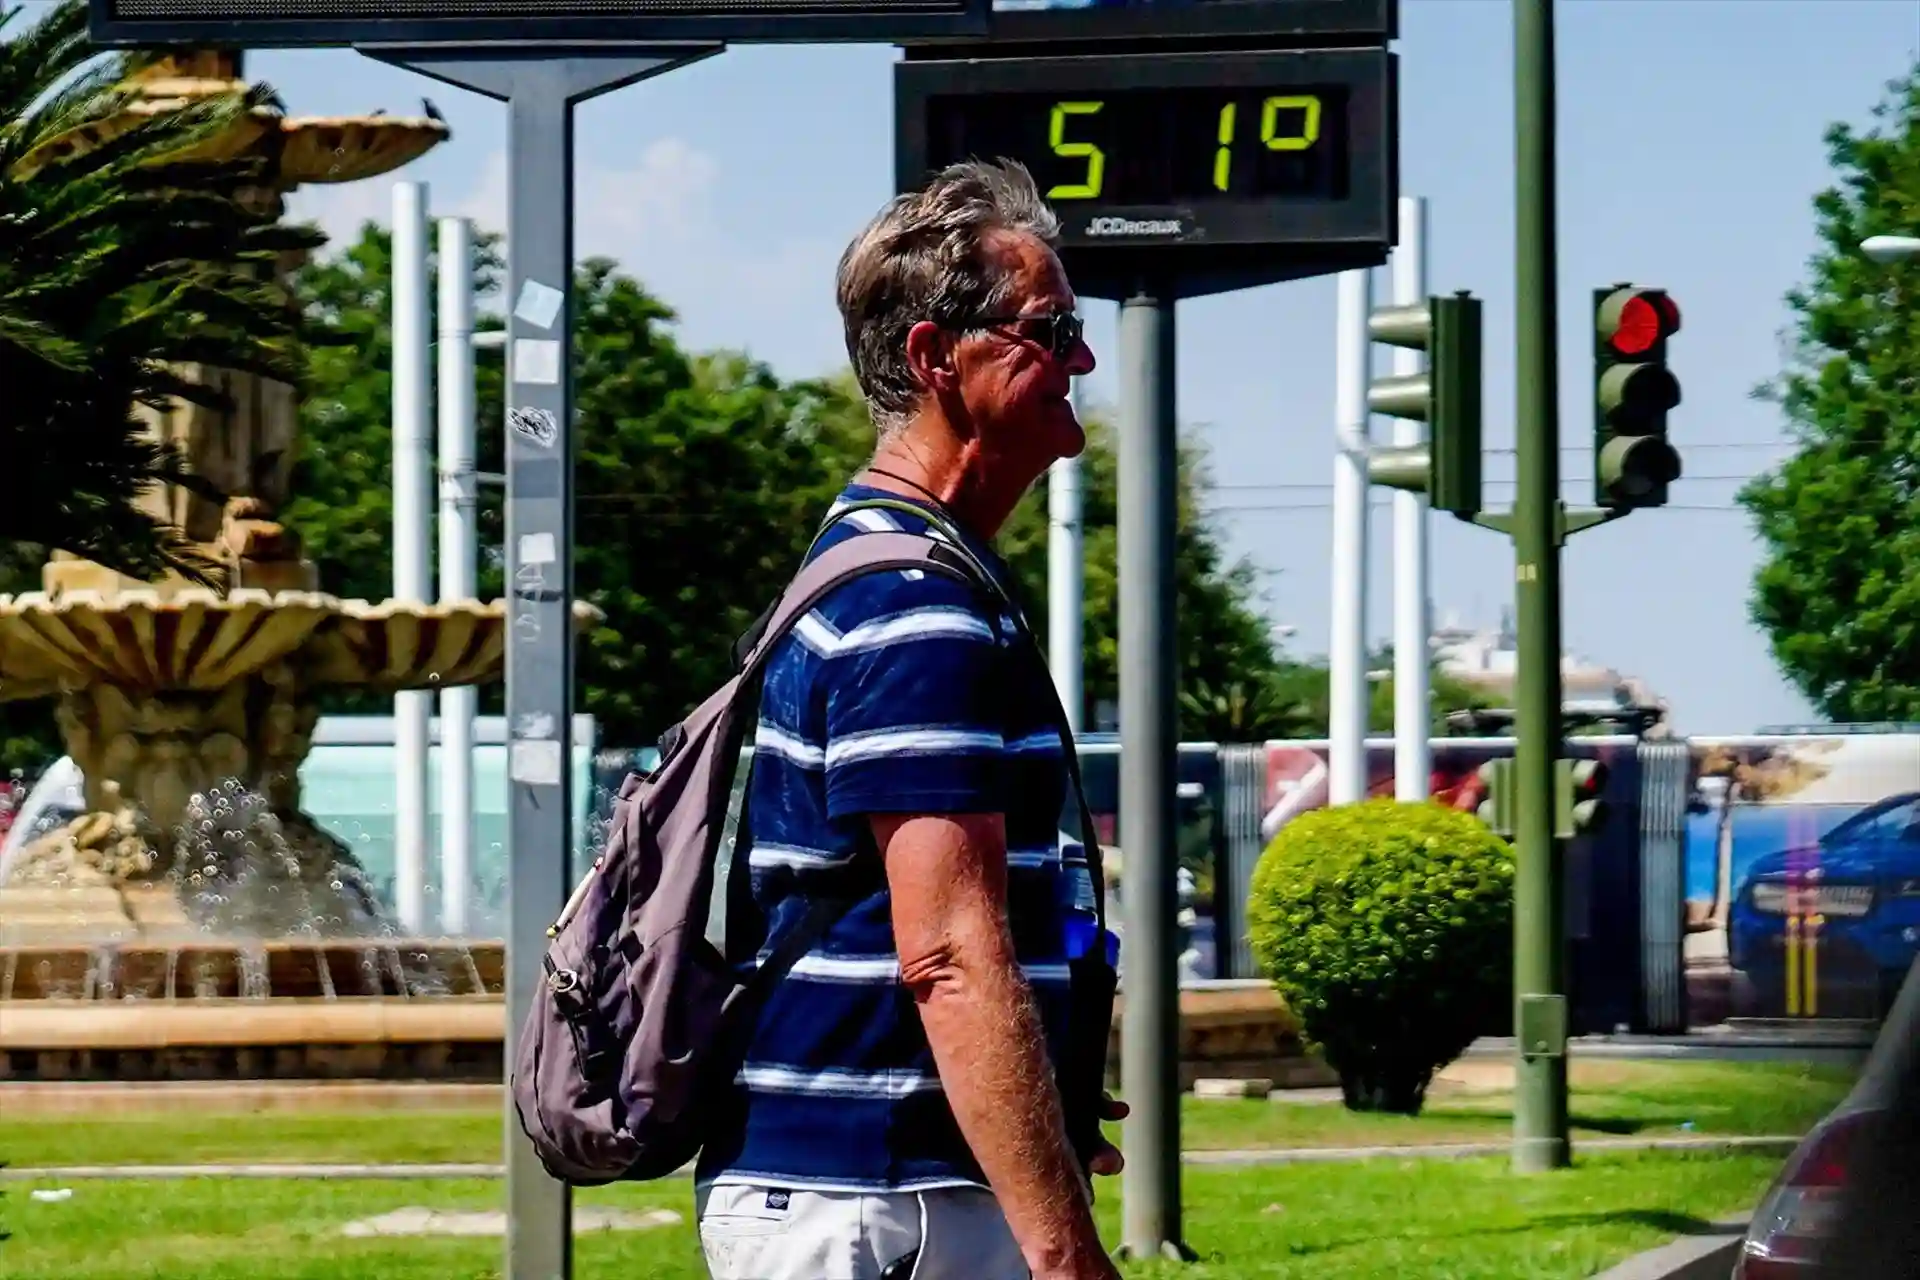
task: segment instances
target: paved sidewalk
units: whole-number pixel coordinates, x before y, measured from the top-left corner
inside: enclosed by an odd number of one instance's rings
[[[0,1181],[103,1180],[217,1178],[291,1179],[334,1178],[366,1180],[490,1178],[505,1176],[500,1164],[345,1164],[256,1163],[205,1165],[105,1165],[29,1167],[0,1167]],[[1454,1159],[1504,1155],[1511,1149],[1508,1142],[1384,1146],[1187,1151],[1182,1162],[1197,1166],[1345,1162],[1375,1159]],[[1576,1153],[1600,1151],[1674,1150],[1774,1150],[1785,1154],[1800,1142],[1799,1137],[1783,1136],[1710,1136],[1588,1139],[1575,1142]]]

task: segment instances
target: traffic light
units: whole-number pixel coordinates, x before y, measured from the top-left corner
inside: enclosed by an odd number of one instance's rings
[[[1477,775],[1486,788],[1486,795],[1477,808],[1477,816],[1496,834],[1509,840],[1514,838],[1516,827],[1514,780],[1514,761],[1510,758],[1499,758],[1485,762],[1477,771]]]
[[[1614,510],[1665,506],[1668,485],[1682,474],[1681,458],[1667,440],[1667,413],[1681,402],[1680,384],[1666,366],[1667,340],[1680,329],[1679,307],[1664,290],[1621,285],[1594,290],[1595,330],[1594,385],[1594,465],[1596,504]]]
[[[1601,797],[1608,778],[1608,771],[1603,763],[1594,759],[1562,759],[1556,760],[1555,815],[1555,834],[1563,840],[1596,833],[1607,818],[1607,807]]]
[[[1431,506],[1470,520],[1481,507],[1482,351],[1480,301],[1464,290],[1451,297],[1431,297],[1418,304],[1373,309],[1368,318],[1369,336],[1376,342],[1428,352],[1427,371],[1372,380],[1366,400],[1371,412],[1426,422],[1430,430],[1425,445],[1374,448],[1369,461],[1370,479],[1375,483],[1428,494]]]

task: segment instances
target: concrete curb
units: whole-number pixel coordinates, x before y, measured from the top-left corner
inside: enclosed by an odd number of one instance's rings
[[[288,1163],[181,1165],[102,1165],[27,1167],[0,1167],[0,1181],[189,1179],[196,1178],[301,1179],[332,1178],[369,1180],[491,1178],[504,1177],[504,1166],[497,1164],[429,1163],[412,1164]],[[1360,1161],[1374,1159],[1455,1159],[1505,1155],[1512,1149],[1506,1142],[1400,1146],[1188,1151],[1182,1155],[1183,1163],[1196,1166],[1237,1166]],[[1789,1136],[1727,1136],[1723,1137],[1590,1139],[1576,1143],[1576,1152],[1663,1150],[1791,1150],[1801,1139]]]
[[[1507,1155],[1512,1149],[1509,1141],[1397,1146],[1190,1151],[1182,1154],[1183,1163],[1195,1165],[1244,1165],[1354,1161],[1374,1159],[1455,1159]],[[1597,1151],[1690,1150],[1764,1150],[1791,1151],[1802,1139],[1791,1136],[1736,1136],[1672,1138],[1608,1138],[1575,1140],[1575,1154]]]
[[[254,1179],[354,1179],[358,1180],[489,1179],[504,1177],[503,1164],[418,1163],[414,1164],[262,1164],[150,1165],[95,1165],[0,1168],[0,1182],[126,1180],[179,1180],[201,1178]]]
[[[1744,1218],[1715,1222],[1710,1232],[1680,1237],[1667,1244],[1634,1256],[1597,1276],[1593,1280],[1727,1280],[1735,1263],[1748,1225]]]

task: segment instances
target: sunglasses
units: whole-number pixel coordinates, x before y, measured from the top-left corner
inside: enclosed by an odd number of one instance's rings
[[[1083,337],[1084,325],[1080,317],[1070,312],[1055,312],[1042,315],[1024,316],[978,316],[942,326],[954,330],[1011,328],[1020,338],[1035,342],[1047,349],[1055,359],[1066,360],[1073,354]]]

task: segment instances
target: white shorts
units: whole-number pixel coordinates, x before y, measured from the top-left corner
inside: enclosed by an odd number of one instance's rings
[[[1030,1272],[992,1193],[972,1186],[888,1193],[830,1192],[725,1184],[696,1189],[695,1210],[706,1263],[713,1280],[879,1280],[887,1266],[918,1251],[917,1263],[903,1275],[909,1280],[1030,1280]]]

